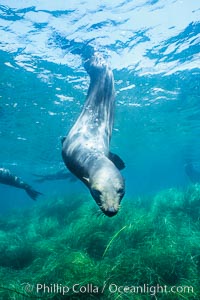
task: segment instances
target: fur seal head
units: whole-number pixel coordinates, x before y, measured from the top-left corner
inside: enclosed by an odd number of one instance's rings
[[[120,203],[125,193],[125,189],[124,180],[120,173],[114,164],[108,159],[105,157],[102,159],[97,161],[91,171],[88,181],[88,186],[90,190],[92,196],[103,212],[106,215],[110,217],[116,215],[120,207]]]

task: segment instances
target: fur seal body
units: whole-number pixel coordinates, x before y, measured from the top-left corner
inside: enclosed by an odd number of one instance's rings
[[[113,73],[104,60],[95,53],[91,58],[87,59],[84,66],[90,77],[90,84],[85,104],[79,117],[63,142],[62,155],[65,163],[69,170],[79,178],[89,189],[93,197],[103,212],[108,216],[113,216],[118,212],[120,203],[125,193],[125,187],[124,180],[118,169],[124,168],[124,163],[117,155],[109,152],[110,142],[113,127],[114,109],[114,84]]]
[[[36,191],[29,185],[24,182],[18,177],[12,174],[11,174],[10,170],[4,168],[0,168],[0,183],[16,187],[17,188],[24,189],[30,197],[34,200],[40,195],[41,195],[41,193]]]

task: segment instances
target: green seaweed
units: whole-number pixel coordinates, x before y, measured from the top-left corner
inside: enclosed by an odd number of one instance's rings
[[[0,219],[1,228],[0,233],[0,299],[14,299],[18,300],[31,298],[42,299],[134,299],[138,300],[153,299],[200,299],[200,185],[194,184],[183,190],[174,188],[159,192],[156,196],[134,199],[124,199],[120,212],[113,218],[104,217],[90,198],[85,195],[73,196],[62,198],[47,199],[30,209],[16,211]],[[168,289],[172,287],[192,287],[193,291],[184,293],[180,290],[169,293],[159,292],[154,295],[153,287],[162,287],[166,285]],[[61,287],[66,286],[70,289],[63,295],[58,291],[36,290],[38,284],[45,284],[48,288],[55,284]],[[78,287],[89,288],[84,292],[78,291]],[[72,288],[75,284],[79,284],[75,292]],[[128,291],[121,291],[122,287],[127,287]],[[145,284],[146,293],[143,289]],[[141,290],[134,290],[136,287]],[[148,290],[152,286],[152,291]]]

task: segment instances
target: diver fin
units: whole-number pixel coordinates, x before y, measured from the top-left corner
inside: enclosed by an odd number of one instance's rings
[[[109,152],[109,156],[108,157],[114,164],[119,170],[121,170],[125,168],[125,163],[123,161],[118,155],[111,152]]]
[[[66,136],[65,136],[61,138],[61,140],[62,146],[66,138]]]

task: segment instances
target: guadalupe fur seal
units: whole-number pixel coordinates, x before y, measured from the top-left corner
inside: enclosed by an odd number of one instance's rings
[[[77,179],[73,174],[68,172],[67,173],[65,172],[66,168],[65,170],[61,170],[55,173],[51,174],[42,175],[36,174],[34,174],[32,175],[39,178],[34,180],[36,182],[42,183],[46,181],[60,180],[69,179],[69,181],[76,181]]]
[[[200,182],[200,173],[194,166],[192,162],[187,162],[189,163],[186,163],[184,167],[185,167],[185,171],[187,175],[191,181],[192,183],[196,183]]]
[[[40,195],[41,195],[41,193],[36,191],[29,185],[24,182],[18,177],[12,174],[11,174],[10,170],[4,168],[0,168],[0,183],[16,187],[16,188],[20,188],[25,190],[30,197],[34,200]]]
[[[62,156],[65,163],[69,170],[77,176],[89,189],[93,197],[105,215],[112,217],[118,212],[120,204],[125,192],[125,185],[124,180],[118,169],[124,169],[124,163],[117,155],[109,152],[109,148],[112,131],[114,114],[114,84],[113,73],[103,58],[95,54],[86,60],[84,66],[90,77],[90,84],[85,104],[79,117],[65,139],[63,139]]]

